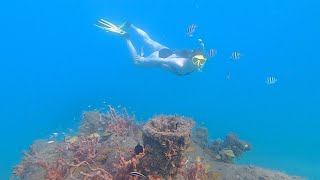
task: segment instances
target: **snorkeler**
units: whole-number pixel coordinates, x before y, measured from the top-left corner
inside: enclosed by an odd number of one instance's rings
[[[163,45],[151,39],[146,32],[127,22],[120,26],[117,26],[105,20],[101,19],[97,22],[100,23],[96,26],[106,31],[118,34],[125,38],[128,48],[135,64],[139,66],[148,67],[159,67],[163,69],[167,70],[177,75],[185,75],[190,74],[196,70],[201,71],[207,59],[203,50],[204,49],[186,50],[176,50],[174,51]],[[129,33],[122,29],[128,29],[130,28],[135,30],[139,36],[143,39],[146,44],[150,46],[152,53],[148,56],[145,57],[142,52],[139,56],[136,50],[131,41]]]

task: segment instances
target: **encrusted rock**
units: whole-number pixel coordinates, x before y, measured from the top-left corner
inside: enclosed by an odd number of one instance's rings
[[[178,173],[178,168],[182,166],[182,162],[185,158],[185,150],[190,142],[191,134],[194,124],[193,120],[177,116],[156,116],[143,127],[143,141],[145,148],[146,154],[141,163],[142,163],[143,167],[148,167],[143,173],[158,176],[160,176],[166,179],[170,177],[175,177]]]
[[[82,116],[82,120],[81,125],[79,131],[79,135],[82,135],[87,136],[92,134],[98,132],[99,128],[103,127],[102,126],[101,121],[101,114],[99,112],[91,111],[89,112],[84,112]]]
[[[204,148],[208,146],[208,130],[207,128],[199,127],[195,129],[194,134],[194,139],[196,143],[200,145],[200,146]]]

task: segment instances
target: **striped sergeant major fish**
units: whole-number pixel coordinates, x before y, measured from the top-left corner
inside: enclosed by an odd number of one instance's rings
[[[208,56],[209,58],[213,58],[217,53],[217,50],[212,48],[212,50],[211,48],[208,52]]]
[[[231,55],[231,59],[234,60],[239,60],[242,55],[240,52],[234,51],[236,52],[232,52]]]
[[[141,177],[146,177],[146,176],[138,172],[130,172],[131,177],[132,176]]]
[[[189,25],[186,31],[186,35],[192,37],[194,32],[195,32],[195,31],[197,27],[198,26],[194,24],[190,24],[192,25]]]
[[[277,82],[277,78],[276,78],[272,76],[268,77],[267,76],[265,83],[268,85],[272,85],[276,83]]]

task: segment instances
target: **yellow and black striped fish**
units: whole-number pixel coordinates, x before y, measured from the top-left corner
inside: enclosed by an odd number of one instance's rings
[[[197,27],[198,26],[194,24],[190,24],[192,25],[189,25],[186,31],[186,35],[192,37],[194,32],[195,32],[195,31]]]
[[[239,60],[242,55],[240,52],[236,51],[234,52],[232,52],[231,55],[231,59],[234,60]]]
[[[208,52],[208,56],[209,58],[213,58],[217,53],[217,50],[212,48],[212,50],[211,48]]]
[[[268,77],[267,76],[265,83],[268,85],[272,85],[276,83],[277,82],[277,78],[276,78],[272,76]]]
[[[146,176],[138,172],[130,172],[130,175],[133,176],[141,177],[145,177]]]

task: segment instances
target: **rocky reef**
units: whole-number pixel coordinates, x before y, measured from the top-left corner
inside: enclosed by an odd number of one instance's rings
[[[219,139],[212,141],[208,141],[208,130],[207,128],[199,127],[200,128],[196,128],[194,134],[193,139],[196,143],[216,160],[228,163],[233,163],[235,158],[239,158],[246,152],[251,150],[251,144],[248,143],[239,139],[237,135],[234,133],[230,133],[227,135],[225,140],[223,141]]]
[[[241,140],[233,133],[228,134],[224,140],[208,141],[208,128],[194,128],[195,124],[193,119],[172,115],[163,115],[155,116],[144,124],[138,123],[133,115],[129,114],[124,108],[121,112],[109,106],[109,111],[105,113],[95,111],[91,112],[84,112],[81,124],[74,136],[65,134],[63,140],[54,139],[46,140],[36,140],[28,151],[23,152],[24,156],[20,164],[14,167],[12,179],[33,180],[37,179],[56,180],[123,180],[127,179],[132,180],[144,179],[153,180],[234,180],[265,180],[269,179],[278,180],[297,180],[302,178],[253,166],[244,166],[236,165],[234,160],[242,156],[251,149],[251,144]]]

